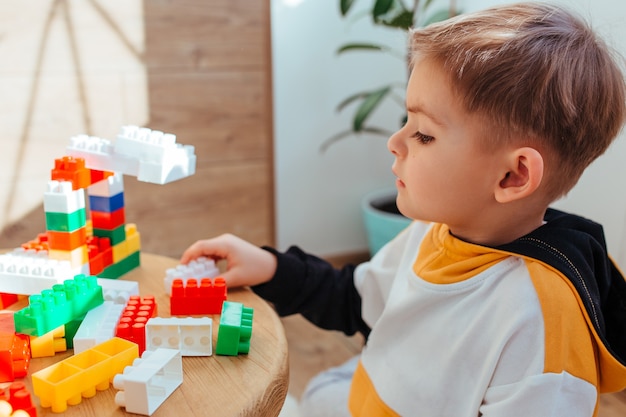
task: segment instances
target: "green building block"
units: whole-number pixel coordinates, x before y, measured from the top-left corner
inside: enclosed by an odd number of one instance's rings
[[[46,225],[46,229],[51,231],[72,232],[86,225],[86,213],[84,208],[81,209],[77,210],[72,213],[50,212],[45,212]]]
[[[112,246],[116,245],[126,240],[125,223],[116,228],[111,230],[96,228],[93,229],[93,235],[99,237],[104,237],[109,238]]]
[[[50,289],[42,291],[41,294],[34,294],[29,297],[29,306],[15,312],[14,319],[16,332],[36,336],[40,336],[85,315],[90,310],[104,302],[102,287],[98,285],[96,276],[86,276],[81,274],[76,276],[71,280],[67,280],[62,284],[55,285]]]
[[[117,263],[110,265],[103,270],[97,277],[103,278],[116,279],[130,271],[140,266],[140,250],[131,254]]]
[[[248,354],[250,347],[250,341],[252,333],[253,313],[253,308],[247,307],[240,303],[225,301],[223,304],[219,327],[215,354],[222,355],[235,356],[239,354]]]

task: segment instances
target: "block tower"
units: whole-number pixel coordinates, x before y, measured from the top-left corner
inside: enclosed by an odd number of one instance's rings
[[[44,207],[46,222],[46,231],[8,254],[0,255],[0,293],[33,294],[50,287],[51,281],[60,283],[79,274],[99,276],[105,278],[117,278],[140,264],[140,236],[135,225],[126,221],[124,202],[123,175],[135,176],[140,181],[161,184],[165,184],[194,174],[196,162],[193,146],[177,144],[175,135],[133,126],[123,126],[114,143],[97,137],[82,135],[71,137],[66,156],[56,159],[44,196]]]

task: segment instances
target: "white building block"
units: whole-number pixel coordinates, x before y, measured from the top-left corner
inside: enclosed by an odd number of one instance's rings
[[[111,301],[125,306],[130,298],[130,296],[139,295],[139,286],[138,282],[121,279],[98,278],[97,281],[102,288],[105,301]]]
[[[116,172],[137,177],[139,181],[163,184],[195,174],[196,161],[195,148],[190,145],[184,145],[176,143],[176,136],[174,135],[135,126],[123,126],[114,143],[105,139],[83,135],[78,135],[71,138],[67,151],[68,155],[85,159],[86,168]]]
[[[104,303],[88,311],[80,325],[74,337],[73,342],[74,353],[80,353],[108,340],[115,336],[116,327],[125,308],[125,305],[115,303],[112,301],[105,301]]]
[[[178,350],[170,349],[158,349],[154,351],[145,351],[140,359],[135,359],[132,366],[125,367],[123,374],[117,374],[113,380],[114,388],[120,390],[115,396],[115,401],[118,406],[125,407],[126,412],[147,415],[151,415],[183,382],[182,357]]]
[[[111,197],[120,193],[124,191],[123,180],[123,175],[119,172],[115,172],[114,174],[88,187],[87,191],[89,196]]]
[[[136,177],[139,171],[139,160],[137,159],[118,154],[115,151],[111,141],[97,137],[84,135],[78,135],[70,138],[70,144],[66,150],[68,155],[75,157],[79,157],[85,159],[85,166],[90,169],[115,172]]]
[[[187,317],[183,318],[179,317],[164,318],[160,317],[155,317],[148,320],[146,327],[146,350],[155,350],[159,348],[167,348],[180,350],[182,356],[212,356],[212,319],[208,317]]]
[[[180,264],[173,268],[166,269],[166,275],[164,279],[164,287],[168,295],[171,295],[171,290],[172,282],[176,279],[181,279],[186,286],[186,284],[188,279],[193,278],[199,280],[203,278],[213,278],[219,276],[220,272],[214,260],[206,257],[200,257],[191,261],[186,265]]]
[[[140,161],[139,172],[137,176],[138,180],[152,183],[165,184],[194,174],[196,163],[195,148],[190,145],[184,145],[176,143],[176,135],[134,126],[124,126],[118,135],[114,146],[116,152],[125,156],[136,158]]]
[[[38,294],[56,284],[62,283],[66,280],[71,279],[80,273],[81,267],[73,268],[69,261],[61,261],[48,258],[48,253],[45,251],[34,251],[18,248],[11,252],[0,255],[0,292],[29,295],[34,294]]]
[[[51,180],[53,181],[48,181],[46,190],[43,197],[44,201],[43,203],[45,212],[64,213],[69,214],[85,207],[85,196],[84,189],[72,190],[72,183],[67,181],[61,181]]]

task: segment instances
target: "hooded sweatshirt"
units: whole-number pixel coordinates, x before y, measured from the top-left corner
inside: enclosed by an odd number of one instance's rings
[[[626,281],[607,254],[602,228],[590,220],[548,209],[544,225],[522,238],[498,247],[476,245],[454,237],[446,225],[415,222],[367,262],[358,266],[335,270],[323,261],[293,247],[283,254],[269,248],[277,257],[279,266],[271,282],[253,288],[258,294],[273,302],[280,315],[300,313],[322,328],[362,333],[368,338],[352,382],[349,405],[354,416],[500,416],[505,417],[526,416],[595,416],[598,410],[599,393],[617,391],[626,388]]]

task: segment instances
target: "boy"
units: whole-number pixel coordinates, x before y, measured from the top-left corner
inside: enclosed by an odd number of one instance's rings
[[[588,220],[549,209],[549,204],[569,191],[590,163],[605,151],[620,130],[626,114],[624,77],[605,46],[582,21],[558,7],[542,4],[518,4],[467,15],[411,32],[411,71],[406,98],[408,121],[388,142],[388,147],[394,156],[398,208],[416,221],[365,264],[338,270],[292,246],[285,254],[270,248],[259,248],[230,235],[194,243],[182,256],[183,263],[202,255],[226,259],[229,267],[224,276],[230,286],[246,285],[274,304],[280,315],[300,313],[323,328],[363,333],[368,340],[359,359],[347,364],[351,390],[343,401],[353,416],[401,415],[458,417],[495,416],[597,416],[599,393],[626,388],[626,281],[608,257],[601,227]],[[322,396],[346,384],[342,368],[306,393],[322,414],[329,403]]]

